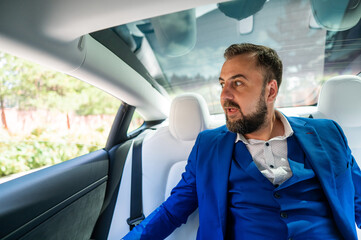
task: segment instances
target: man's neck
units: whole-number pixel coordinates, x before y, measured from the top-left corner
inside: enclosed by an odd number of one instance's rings
[[[247,134],[243,136],[247,139],[254,139],[268,141],[268,140],[277,136],[281,136],[284,135],[285,130],[283,124],[280,119],[276,116],[276,112],[274,110],[267,118],[265,122],[261,128],[254,132]]]

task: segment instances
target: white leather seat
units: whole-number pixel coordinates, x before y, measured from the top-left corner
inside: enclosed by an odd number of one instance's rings
[[[165,200],[166,200],[174,186],[178,183],[185,168],[189,154],[199,133],[207,128],[209,117],[208,109],[205,100],[199,95],[190,93],[178,96],[172,101],[169,119],[169,126],[159,130],[152,136],[147,137],[144,141],[143,146],[143,190],[144,202],[143,206],[145,215],[150,213]],[[187,223],[176,230],[166,239],[170,240],[195,239],[198,227],[198,210],[188,218]]]
[[[344,75],[332,78],[325,83],[321,90],[318,102],[317,111],[314,115],[313,113],[314,118],[323,118],[335,120],[342,128],[348,140],[348,144],[359,166],[361,166],[361,78],[353,75]],[[356,227],[359,240],[361,240],[361,230]]]
[[[171,105],[169,120],[169,126],[162,127],[155,131],[148,133],[144,138],[142,150],[142,160],[143,206],[143,211],[145,216],[149,215],[156,208],[169,196],[171,190],[179,181],[184,170],[189,155],[199,132],[207,129],[209,114],[206,102],[200,95],[191,93],[181,95],[175,98]],[[126,223],[126,219],[129,217],[130,207],[131,164],[132,158],[132,146],[128,154],[120,187],[116,206],[114,212],[109,234],[107,239],[119,239],[129,231],[129,227]],[[187,224],[183,225],[167,238],[176,240],[191,239],[196,239],[196,235],[198,227],[198,213],[194,212],[188,219]]]
[[[313,113],[314,118],[325,118],[335,120],[342,128],[348,140],[349,146],[358,164],[361,166],[361,93],[361,78],[353,75],[343,75],[332,78],[325,83],[321,90],[318,102],[317,111],[314,115]]]
[[[185,239],[189,240],[196,239],[197,232],[199,224],[199,217],[198,208],[194,213],[189,216],[187,220],[187,223],[174,231],[166,240],[180,240]],[[174,163],[169,172],[166,188],[165,195],[165,199],[167,199],[175,185],[179,182],[181,174],[184,172],[187,161],[181,161],[176,163]]]

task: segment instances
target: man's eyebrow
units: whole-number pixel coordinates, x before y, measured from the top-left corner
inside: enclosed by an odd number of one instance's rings
[[[233,80],[238,78],[242,78],[246,80],[249,80],[242,74],[237,74],[233,76],[228,79],[229,80]],[[219,77],[219,81],[223,81],[225,80],[221,77]]]

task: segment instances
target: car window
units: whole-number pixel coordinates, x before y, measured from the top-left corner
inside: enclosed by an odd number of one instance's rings
[[[206,99],[211,114],[223,113],[219,100],[219,86],[218,82],[219,72],[223,63],[223,51],[232,43],[248,42],[268,46],[276,50],[283,61],[283,78],[276,104],[278,107],[307,106],[316,104],[321,85],[328,79],[336,75],[345,74],[356,74],[360,72],[361,47],[361,22],[356,22],[346,28],[340,18],[332,18],[331,24],[325,17],[330,14],[327,4],[316,1],[311,2],[307,0],[298,1],[288,0],[274,0],[270,1],[257,1],[251,6],[244,6],[242,1],[233,1],[202,6],[196,8],[121,25],[112,29],[130,46],[134,46],[136,55],[149,72],[168,93],[172,97],[184,92],[196,92],[200,94]],[[340,9],[336,15],[343,14]]]
[[[136,111],[135,111],[131,121],[130,125],[128,129],[128,133],[129,133],[137,129],[142,126],[144,122],[144,118]]]
[[[27,172],[74,158],[104,147],[115,115],[121,103],[118,99],[84,82],[67,75],[47,69],[35,64],[4,53],[0,53],[0,110],[1,114],[0,141],[0,177]]]

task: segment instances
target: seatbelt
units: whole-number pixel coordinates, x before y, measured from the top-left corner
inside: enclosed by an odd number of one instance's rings
[[[130,216],[127,220],[128,226],[129,224],[131,230],[145,219],[143,212],[142,193],[142,145],[144,136],[140,136],[142,137],[134,141],[133,146],[132,164],[131,183],[131,197],[130,212]]]

